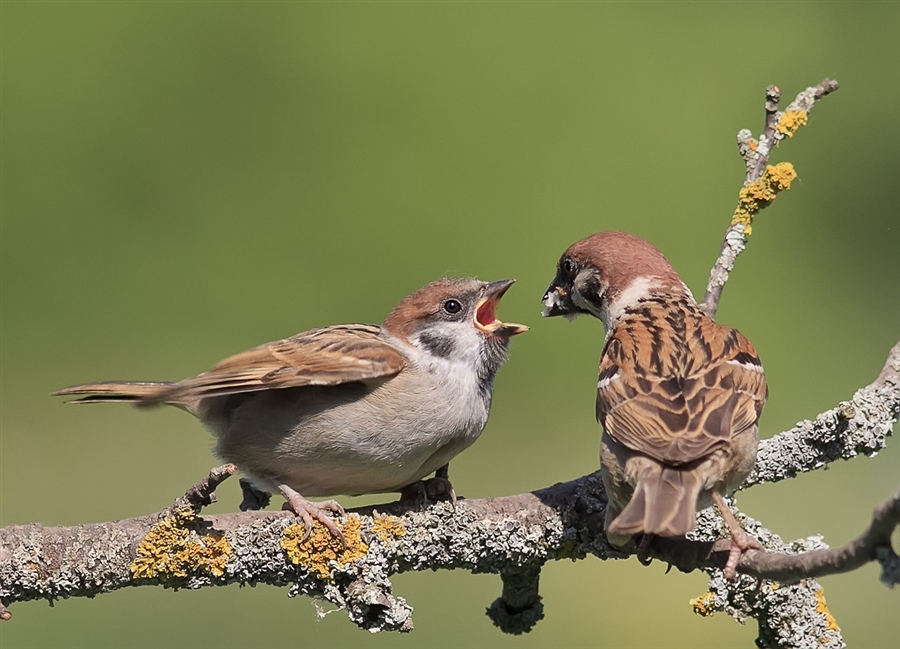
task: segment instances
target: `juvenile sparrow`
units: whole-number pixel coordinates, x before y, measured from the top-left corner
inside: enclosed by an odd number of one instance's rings
[[[694,528],[696,511],[714,503],[727,523],[732,539],[725,577],[732,578],[743,551],[761,546],[741,529],[722,497],[740,485],[754,466],[758,443],[758,420],[768,394],[763,369],[753,345],[735,329],[721,325],[704,314],[672,266],[656,248],[639,237],[623,232],[600,232],[571,245],[559,259],[556,276],[544,296],[544,316],[591,314],[603,322],[607,335],[600,362],[595,413],[604,430],[601,445],[601,471],[610,502],[606,514],[606,532],[611,543],[621,546],[635,534],[667,536],[683,536]]]
[[[507,357],[509,338],[527,330],[527,326],[500,322],[496,311],[499,300],[515,280],[487,283],[472,279],[440,279],[405,297],[380,326],[353,324],[323,327],[260,346],[225,359],[206,372],[178,382],[102,382],[68,387],[54,395],[85,395],[78,402],[131,401],[140,406],[170,404],[197,416],[217,438],[216,454],[246,472],[256,490],[281,492],[291,509],[304,520],[308,534],[314,517],[338,537],[343,535],[324,510],[344,514],[337,502],[311,503],[303,497],[400,491],[433,472],[446,482],[448,462],[478,439],[488,419],[494,376]]]

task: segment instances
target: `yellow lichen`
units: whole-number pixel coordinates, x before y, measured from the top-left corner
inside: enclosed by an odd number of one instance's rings
[[[372,531],[385,543],[390,544],[393,540],[401,538],[405,536],[407,532],[400,518],[393,516],[376,514],[373,519]]]
[[[758,141],[754,139],[750,139],[747,144],[748,144],[749,149],[753,151],[756,151],[758,147]]]
[[[313,529],[305,540],[306,530],[303,524],[294,524],[285,529],[280,543],[292,564],[304,567],[324,581],[330,578],[330,562],[334,561],[342,567],[364,556],[368,551],[368,545],[363,542],[361,535],[361,519],[356,514],[351,514],[342,523],[338,523],[346,541],[346,547],[320,522],[314,521]]]
[[[797,176],[792,164],[787,162],[783,162],[776,165],[767,165],[766,170],[760,178],[746,187],[742,188],[739,193],[739,202],[732,219],[732,225],[744,224],[744,235],[750,236],[752,230],[752,222],[757,213],[771,203],[780,191],[789,189],[792,182]]]
[[[715,606],[715,597],[712,592],[708,592],[700,596],[692,599],[689,601],[694,613],[704,617],[709,617],[716,613]]]
[[[817,612],[824,615],[826,619],[826,630],[840,631],[840,629],[835,618],[831,615],[824,597],[824,588],[820,588],[816,591],[817,607]]]
[[[192,510],[186,508],[177,510],[153,527],[140,543],[136,558],[130,567],[134,579],[150,579],[157,578],[164,581],[174,578],[185,578],[192,572],[204,572],[217,576],[223,575],[231,548],[224,534],[220,532],[212,532],[201,536],[192,530],[196,517]]]
[[[778,132],[790,138],[799,128],[807,123],[807,112],[803,110],[788,110],[783,113],[776,128]]]
[[[766,174],[775,188],[776,192],[789,189],[792,183],[797,177],[796,171],[791,163],[783,162],[773,166],[769,165],[766,170]]]

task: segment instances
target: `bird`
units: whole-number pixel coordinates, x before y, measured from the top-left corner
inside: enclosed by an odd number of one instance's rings
[[[744,552],[763,547],[743,530],[723,499],[747,478],[755,463],[758,445],[758,422],[768,394],[763,367],[753,344],[734,328],[717,323],[703,312],[682,280],[664,255],[646,240],[626,232],[609,231],[593,234],[571,245],[559,258],[555,277],[543,296],[544,317],[591,315],[602,321],[606,336],[600,360],[595,414],[602,427],[600,471],[609,500],[604,525],[609,542],[620,547],[640,533],[644,549],[654,536],[675,537],[686,535],[695,528],[695,513],[714,504],[725,521],[732,539],[724,573],[731,580]]]
[[[274,491],[284,496],[287,507],[304,520],[307,537],[316,519],[343,542],[343,535],[328,513],[342,516],[345,510],[334,500],[312,503],[307,497],[384,493],[414,489],[429,474],[455,497],[448,475],[448,462],[478,439],[488,420],[495,375],[507,358],[510,338],[527,330],[527,326],[498,320],[497,305],[515,279],[487,283],[473,278],[443,278],[407,295],[380,325],[344,324],[313,329],[227,357],[204,373],[176,382],[99,382],[73,386],[54,392],[54,396],[79,397],[77,403],[132,401],[136,406],[173,405],[197,417],[216,437],[216,455],[238,467],[248,477],[241,509],[258,509]]]

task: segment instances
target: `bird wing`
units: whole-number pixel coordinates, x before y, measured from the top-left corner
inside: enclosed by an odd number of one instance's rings
[[[197,376],[180,381],[149,399],[144,403],[182,402],[209,397],[266,390],[306,386],[324,386],[359,381],[388,378],[400,372],[407,362],[406,357],[395,347],[379,336],[380,328],[373,325],[336,325],[307,331],[285,339],[265,344],[230,357],[220,362],[208,371]]]
[[[756,424],[767,396],[767,388],[761,363],[751,343],[736,330],[720,325],[704,316],[695,318],[677,339],[667,339],[660,329],[633,323],[617,327],[607,342],[601,361],[597,397],[597,416],[607,433],[630,449],[650,456],[662,462],[677,466],[699,459]]]

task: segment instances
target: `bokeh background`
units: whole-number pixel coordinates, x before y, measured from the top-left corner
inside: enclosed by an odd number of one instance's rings
[[[539,300],[563,248],[600,229],[628,229],[658,244],[696,293],[701,294],[744,175],[734,136],[741,127],[762,128],[765,85],[778,83],[787,98],[827,76],[840,80],[841,90],[816,106],[808,126],[772,156],[795,164],[800,180],[758,219],[752,239],[724,293],[719,320],[740,328],[758,346],[772,392],[761,426],[766,437],[835,405],[875,377],[900,330],[900,120],[900,7],[899,3],[340,3],[4,2],[2,6],[2,288],[0,524],[70,525],[139,515],[163,508],[214,465],[208,433],[175,409],[141,412],[123,406],[67,407],[47,394],[72,383],[108,379],[178,379],[201,371],[230,353],[322,324],[380,321],[403,295],[444,274],[519,279],[504,301],[502,316],[531,325],[498,377],[492,418],[480,442],[453,462],[454,485],[468,498],[512,494],[580,476],[596,468],[600,430],[593,417],[594,384],[603,328],[594,320],[541,320]],[[706,591],[704,575],[664,574],[664,565],[590,561],[547,565],[541,582],[547,617],[526,637],[506,637],[483,614],[501,588],[497,576],[426,572],[395,577],[395,591],[416,606],[414,634],[369,636],[338,612],[317,621],[313,603],[270,587],[176,592],[144,587],[85,600],[15,604],[13,621],[0,625],[2,647],[296,646],[419,647],[752,646],[756,624],[695,617],[687,600]],[[757,487],[739,498],[742,508],[788,539],[820,533],[837,546],[865,527],[872,505],[890,494],[900,479],[900,450],[895,443],[873,460],[859,459],[781,484]],[[823,580],[830,606],[852,647],[891,647],[900,633],[899,594],[883,587],[872,567]],[[235,510],[239,497],[237,481],[224,484],[216,511]],[[378,500],[345,498],[349,507]]]

